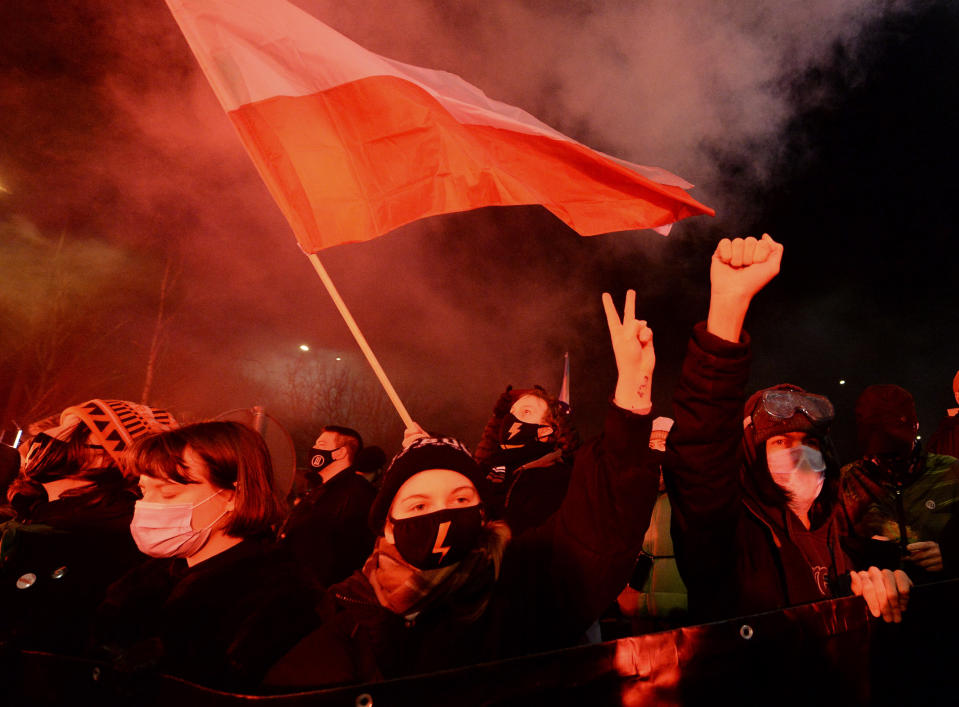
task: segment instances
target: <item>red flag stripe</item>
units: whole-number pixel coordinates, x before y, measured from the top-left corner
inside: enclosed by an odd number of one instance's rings
[[[479,125],[462,125],[443,106],[419,86],[395,77],[380,76],[359,80],[308,96],[274,98],[243,106],[229,113],[262,176],[305,250],[311,253],[338,243],[367,240],[422,217],[492,205],[541,204],[582,235],[665,225],[688,216],[713,212],[679,188],[656,183],[577,143]]]
[[[420,86],[441,103],[459,123],[474,125],[485,125],[575,142],[521,109],[492,99],[477,87],[448,72],[419,67],[381,56],[367,50],[285,0],[166,0],[225,111],[230,112],[241,106],[279,96],[307,96],[373,76],[394,76]],[[606,155],[611,159],[654,181],[687,189],[693,185],[661,168],[640,165]]]
[[[635,228],[662,227],[687,216],[714,212],[682,191],[692,185],[662,169],[633,164],[592,150],[559,133],[519,108],[490,99],[479,89],[453,74],[409,65],[374,54],[284,0],[166,0],[224,109],[229,113],[268,188],[290,222],[302,248],[311,253],[338,243],[371,239],[418,218],[488,206],[541,204],[582,235]]]

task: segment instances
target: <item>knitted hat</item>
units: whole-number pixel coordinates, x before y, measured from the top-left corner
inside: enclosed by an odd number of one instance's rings
[[[899,386],[891,384],[879,384],[867,387],[859,397],[856,406],[857,436],[861,452],[867,456],[886,454],[909,454],[915,441],[918,418],[913,397],[908,391]]]
[[[453,437],[425,437],[417,439],[405,449],[395,456],[384,475],[380,489],[371,507],[369,515],[369,527],[377,534],[382,531],[395,495],[407,480],[421,471],[432,469],[443,469],[455,471],[467,477],[474,485],[482,498],[485,478],[479,466],[473,459],[467,447]]]
[[[757,391],[747,400],[744,410],[744,425],[746,436],[754,447],[763,443],[771,437],[797,431],[811,433],[822,438],[828,428],[828,421],[818,424],[800,409],[795,409],[791,415],[784,417],[778,417],[763,413],[759,410],[760,400],[766,391],[789,391],[801,394],[808,394],[811,398],[829,402],[825,398],[807,393],[803,388],[790,384],[782,384]]]
[[[92,399],[84,403],[66,408],[60,415],[60,427],[72,430],[80,421],[90,429],[92,443],[105,449],[115,461],[119,462],[122,453],[138,438],[174,428],[178,424],[167,410],[157,409],[127,401]]]

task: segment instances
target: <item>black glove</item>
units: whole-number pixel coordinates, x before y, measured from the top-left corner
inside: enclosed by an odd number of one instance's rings
[[[495,417],[504,417],[510,410],[515,401],[512,392],[512,385],[508,385],[495,404],[493,413]]]

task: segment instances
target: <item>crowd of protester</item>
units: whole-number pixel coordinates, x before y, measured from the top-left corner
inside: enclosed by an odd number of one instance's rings
[[[95,399],[66,409],[19,449],[0,448],[0,478],[5,498],[0,549],[0,642],[16,649],[36,649],[100,660],[129,675],[154,671],[237,692],[283,692],[386,679],[845,596],[860,595],[874,617],[901,622],[912,585],[958,574],[955,508],[959,487],[955,410],[950,411],[928,449],[919,444],[914,400],[905,389],[885,384],[867,387],[855,408],[861,457],[842,466],[829,437],[836,410],[827,398],[786,382],[747,395],[751,342],[743,326],[751,301],[779,271],[783,247],[766,236],[721,241],[711,261],[708,319],[694,327],[669,418],[652,416],[655,358],[652,331],[635,312],[635,292],[628,291],[621,317],[609,294],[602,295],[618,376],[600,436],[581,443],[569,407],[540,387],[505,389],[473,454],[458,440],[412,427],[392,460],[350,428],[331,423],[318,432],[302,482],[288,497],[274,482],[269,450],[257,431],[236,422],[177,423],[168,412],[124,401]]]

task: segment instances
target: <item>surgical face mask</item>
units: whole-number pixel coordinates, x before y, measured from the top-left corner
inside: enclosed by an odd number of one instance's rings
[[[481,505],[442,510],[402,519],[391,518],[395,546],[405,560],[418,569],[429,570],[448,566],[458,562],[474,548],[483,523],[483,517]]]
[[[131,524],[131,533],[136,544],[142,553],[154,557],[189,557],[199,550],[208,540],[214,525],[229,511],[225,510],[204,528],[194,530],[191,523],[194,509],[204,504],[221,493],[222,489],[195,504],[169,504],[155,503],[138,500],[135,505],[134,515]]]
[[[773,450],[767,454],[767,464],[773,481],[789,495],[790,499],[789,505],[800,517],[806,514],[821,491],[824,481],[825,462],[821,451],[805,445],[799,445],[786,449]]]
[[[311,451],[310,463],[312,468],[317,471],[326,467],[334,461],[333,454],[338,449],[328,450],[321,449],[314,447]]]
[[[539,437],[539,429],[549,426],[531,423],[521,421],[511,413],[508,413],[504,419],[501,429],[500,440],[500,445],[519,446],[523,446],[541,441]]]

